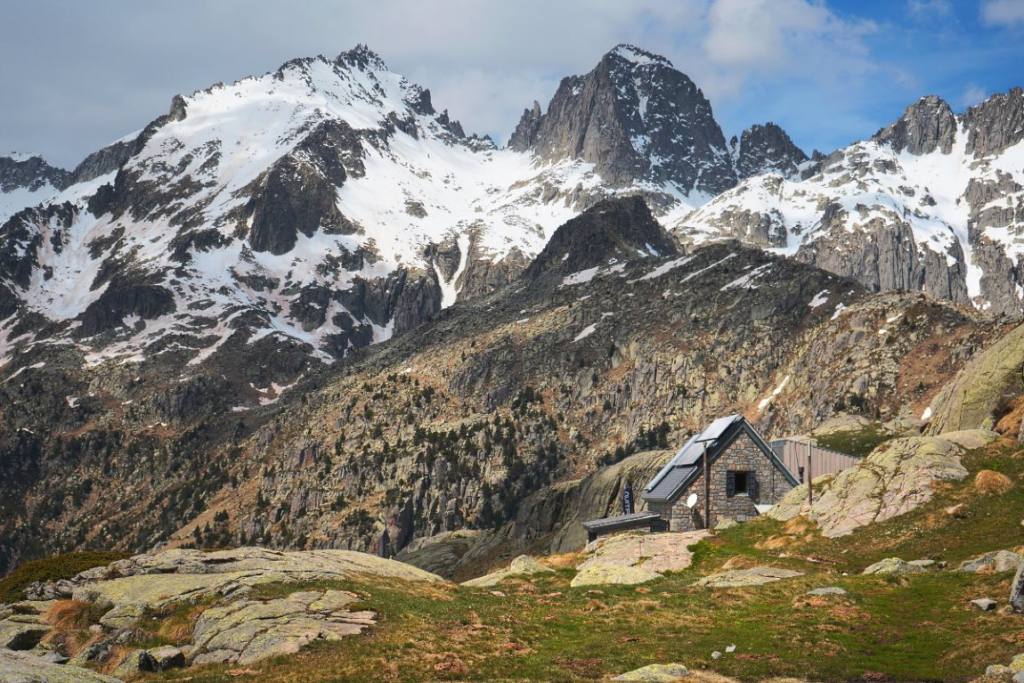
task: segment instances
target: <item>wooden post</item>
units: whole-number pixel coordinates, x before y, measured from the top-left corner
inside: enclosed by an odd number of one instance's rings
[[[812,444],[813,440],[809,438],[808,440],[807,461],[807,473],[808,495],[808,500],[809,506],[813,506],[812,473]]]
[[[708,460],[707,443],[703,441],[703,459],[704,469],[705,491],[705,520],[704,518],[705,529],[710,529],[710,493],[711,489],[710,480],[710,469]]]

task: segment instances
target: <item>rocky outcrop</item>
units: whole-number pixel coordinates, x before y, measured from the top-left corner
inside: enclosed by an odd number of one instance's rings
[[[977,156],[996,154],[1024,140],[1024,90],[1017,86],[1004,94],[993,95],[980,104],[967,110],[963,118],[965,126],[969,134],[966,151],[972,152]]]
[[[154,555],[141,555],[83,572],[72,579],[58,584],[35,584],[27,590],[28,595],[51,595],[109,606],[108,613],[115,611],[111,618],[134,620],[146,609],[213,595],[243,595],[253,586],[271,583],[294,583],[346,579],[360,574],[413,581],[441,581],[440,577],[402,563],[361,553],[338,550],[299,552],[283,552],[253,547],[243,547],[232,550],[205,552],[194,550],[170,550]]]
[[[774,519],[789,520],[802,513],[818,523],[824,536],[830,538],[846,535],[863,526],[880,522],[909,512],[931,499],[933,482],[964,479],[968,473],[959,458],[964,449],[952,440],[936,437],[911,437],[891,441],[881,445],[858,465],[829,478],[821,478],[814,481],[815,501],[808,511],[804,505],[807,498],[807,485],[798,486],[767,514]]]
[[[478,587],[487,587],[494,586],[507,580],[518,577],[527,577],[539,574],[550,573],[555,571],[525,555],[521,555],[514,560],[509,567],[462,583],[463,586]]]
[[[639,195],[620,199],[604,200],[557,229],[542,252],[535,258],[522,276],[527,280],[536,280],[542,273],[552,272],[567,274],[638,258],[665,257],[678,254],[676,243],[654,218],[644,200]]]
[[[938,253],[927,245],[920,245],[916,242],[911,225],[894,215],[869,219],[852,231],[847,228],[851,215],[838,204],[828,204],[820,220],[817,239],[802,244],[796,254],[797,259],[835,273],[857,280],[872,291],[923,291],[934,297],[965,304],[969,302],[966,280],[967,271],[962,248],[954,241],[948,253]]]
[[[908,562],[900,558],[895,557],[884,559],[872,564],[863,570],[862,575],[901,575],[917,573],[923,573],[929,570],[927,565],[913,561]]]
[[[293,250],[300,234],[310,237],[320,229],[332,234],[351,234],[357,230],[339,211],[336,193],[350,175],[357,177],[364,175],[362,160],[363,152],[359,137],[345,121],[334,120],[321,123],[291,152],[274,163],[262,178],[255,181],[245,215],[251,222],[249,241],[255,251],[281,255]]]
[[[739,139],[733,137],[730,143],[736,162],[736,170],[739,178],[743,179],[767,173],[773,173],[788,177],[798,177],[804,164],[810,160],[805,153],[795,145],[787,133],[781,127],[771,122],[755,125],[743,132]]]
[[[926,96],[907,108],[901,118],[875,135],[873,139],[882,144],[888,144],[897,154],[905,150],[914,155],[929,154],[937,150],[944,154],[951,154],[958,127],[957,119],[949,105],[937,96]]]
[[[226,663],[247,664],[271,657],[295,653],[313,641],[334,641],[360,633],[375,622],[375,613],[370,611],[349,611],[349,606],[360,601],[357,595],[336,590],[295,592],[284,598],[266,601],[240,600],[212,607],[201,614],[196,621],[191,656],[193,664]]]
[[[640,566],[653,572],[670,572],[683,571],[691,566],[693,558],[692,547],[709,535],[706,531],[666,534],[621,534],[598,540],[587,546],[590,557],[577,567],[578,571],[593,566],[604,564],[624,566]]]
[[[974,429],[991,429],[997,420],[996,413],[1013,399],[1024,393],[1024,325],[1018,327],[969,362],[932,402],[932,414],[927,434],[936,435],[946,432]]]
[[[0,156],[0,193],[11,192],[16,189],[25,189],[34,192],[49,186],[59,191],[71,184],[72,174],[65,170],[51,166],[41,156],[20,156],[16,157]]]
[[[87,182],[116,171],[122,167],[132,155],[135,148],[135,139],[129,139],[116,142],[88,155],[72,172],[70,184]]]
[[[747,569],[730,570],[703,577],[694,584],[696,586],[714,588],[745,587],[763,585],[786,579],[802,576],[803,572],[768,566],[760,566]]]
[[[629,45],[620,45],[605,55],[589,74],[564,78],[543,115],[538,105],[525,111],[508,145],[514,150],[534,153],[543,160],[579,159],[596,164],[597,173],[607,182],[616,186],[628,185],[638,180],[674,183],[683,193],[697,190],[715,194],[736,185],[736,178],[723,134],[702,91],[685,75],[675,69],[669,60]]]
[[[122,683],[121,679],[99,674],[91,670],[75,666],[63,665],[48,662],[37,656],[25,653],[8,651],[0,648],[0,683]]]

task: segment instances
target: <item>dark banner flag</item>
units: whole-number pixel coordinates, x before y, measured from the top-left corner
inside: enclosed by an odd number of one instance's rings
[[[627,479],[623,492],[623,510],[625,515],[633,514],[633,491],[631,479]]]

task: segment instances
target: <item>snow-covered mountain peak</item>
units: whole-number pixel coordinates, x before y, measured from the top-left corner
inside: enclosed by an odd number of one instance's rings
[[[630,65],[639,67],[650,66],[662,66],[670,68],[674,68],[672,62],[666,58],[633,45],[624,43],[618,45],[610,51],[604,56],[603,60],[611,60],[628,63]]]
[[[335,61],[338,64],[361,69],[381,72],[388,71],[388,67],[382,58],[365,44],[359,44],[354,48],[339,54]]]

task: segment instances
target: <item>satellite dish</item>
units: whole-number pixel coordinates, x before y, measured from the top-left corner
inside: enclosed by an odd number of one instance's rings
[[[689,508],[693,508],[696,504],[698,499],[696,493],[691,493],[686,501],[686,506]]]

